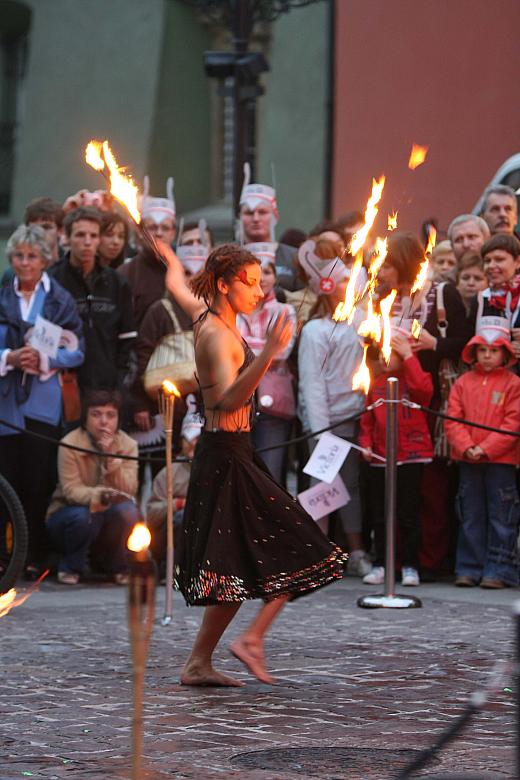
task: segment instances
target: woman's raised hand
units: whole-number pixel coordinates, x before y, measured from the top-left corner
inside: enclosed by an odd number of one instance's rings
[[[290,342],[293,333],[294,327],[288,311],[283,311],[278,317],[270,329],[266,341],[265,348],[273,357],[284,350]]]

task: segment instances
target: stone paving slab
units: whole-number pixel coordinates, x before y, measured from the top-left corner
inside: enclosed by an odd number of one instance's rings
[[[188,689],[178,684],[178,675],[197,628],[202,610],[186,608],[177,593],[174,599],[174,623],[167,628],[160,625],[165,589],[157,590],[157,616],[146,675],[144,752],[145,778],[272,780],[394,778],[399,766],[389,755],[387,769],[381,769],[380,751],[424,750],[461,713],[471,693],[488,683],[495,661],[512,657],[514,628],[510,611],[519,591],[486,592],[476,589],[468,593],[447,585],[425,585],[413,591],[425,601],[421,610],[362,610],[355,605],[358,595],[374,591],[350,577],[286,608],[267,644],[270,667],[279,684],[267,687],[253,680],[225,650],[230,638],[255,613],[256,605],[246,604],[228,633],[218,657],[220,669],[248,681],[244,689]],[[98,583],[67,589],[49,581],[23,605],[0,620],[0,779],[23,778],[130,778],[131,672],[124,589]],[[485,709],[476,715],[465,732],[417,776],[437,778],[443,771],[470,771],[480,777],[514,778],[516,708],[510,680],[492,693]],[[334,764],[334,755],[327,751],[317,769],[269,752],[267,763],[281,762],[282,769],[254,769],[231,760],[244,753],[246,763],[263,755],[254,751],[304,749],[355,748],[371,751],[373,761],[361,766]]]

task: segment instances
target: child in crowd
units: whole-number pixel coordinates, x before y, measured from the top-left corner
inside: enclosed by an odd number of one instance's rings
[[[518,438],[505,434],[469,426],[461,422],[446,420],[446,431],[452,450],[452,457],[459,461],[460,477],[458,500],[460,523],[455,572],[457,586],[470,587],[480,584],[482,588],[498,589],[519,584],[517,542],[520,508],[515,480],[516,467],[519,463],[520,444]],[[519,432],[520,428],[520,378],[507,369],[516,362],[504,318],[483,317],[480,322],[477,335],[470,340],[462,354],[464,361],[472,365],[472,370],[459,378],[455,383],[450,394],[448,412],[451,416],[507,431]]]
[[[433,281],[438,282],[454,282],[457,269],[457,262],[450,241],[446,240],[438,243],[433,249],[431,257],[431,265],[433,273]]]
[[[457,288],[464,304],[467,314],[469,314],[472,300],[480,291],[486,289],[488,283],[484,271],[484,266],[483,261],[480,255],[472,252],[467,252],[460,258],[457,270]]]
[[[433,454],[432,444],[425,415],[422,411],[403,406],[398,404],[397,499],[396,509],[400,543],[400,555],[402,571],[402,584],[408,586],[419,586],[418,559],[420,536],[419,517],[421,480],[423,464],[431,461]],[[364,459],[370,462],[370,498],[374,529],[375,555],[374,568],[362,579],[365,584],[382,584],[385,577],[385,514],[384,510],[385,472],[384,464],[374,459],[373,454],[386,458],[386,406],[383,404],[365,413],[362,418],[359,443],[364,449]],[[399,327],[394,328],[391,342],[392,352],[387,365],[382,356],[371,367],[371,373],[374,378],[367,397],[367,406],[386,397],[387,378],[392,375],[398,379],[398,397],[427,406],[431,400],[433,389],[431,375],[423,370],[412,350],[409,334]]]

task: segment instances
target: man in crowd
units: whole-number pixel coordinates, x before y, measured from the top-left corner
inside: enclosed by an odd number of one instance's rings
[[[51,251],[51,265],[56,263],[61,259],[62,253],[60,242],[62,231],[64,212],[60,204],[50,198],[42,197],[31,201],[26,207],[24,217],[24,221],[25,225],[38,224],[45,232],[46,238]]]
[[[514,234],[518,218],[518,210],[516,196],[514,190],[510,187],[506,185],[492,185],[485,190],[482,208],[481,215],[488,225],[492,235],[499,233],[503,233]]]
[[[244,167],[245,177],[240,199],[239,231],[239,239],[242,244],[263,243],[272,243],[276,245],[275,264],[278,285],[284,289],[293,291],[303,286],[296,275],[295,256],[295,249],[287,245],[275,242],[275,227],[279,218],[276,199],[276,193],[274,188],[266,185],[250,183],[250,166],[246,163]]]
[[[51,274],[74,298],[83,321],[86,347],[84,364],[77,370],[80,389],[119,389],[123,386],[130,364],[130,353],[137,334],[133,316],[130,290],[127,282],[111,268],[102,266],[97,255],[100,238],[101,215],[98,210],[91,207],[81,207],[69,213],[64,220],[64,228],[70,250],[65,258],[51,268]]]
[[[137,327],[139,327],[145,314],[153,303],[163,297],[165,288],[165,277],[166,269],[161,260],[144,244],[137,255],[130,261],[119,267],[118,271],[131,287],[134,314]],[[144,188],[141,206],[142,226],[157,240],[170,244],[174,242],[177,232],[175,203],[173,190],[174,184],[173,178],[167,178],[167,198],[153,197],[149,195],[149,179],[146,175],[144,182]]]
[[[462,256],[468,252],[479,254],[481,246],[490,238],[490,231],[487,222],[481,217],[471,214],[463,214],[454,218],[450,224],[447,232],[448,238],[451,243],[457,262],[459,262]]]

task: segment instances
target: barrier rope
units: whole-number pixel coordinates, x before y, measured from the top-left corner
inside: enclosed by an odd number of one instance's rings
[[[513,431],[505,430],[472,421],[466,420],[449,415],[443,412],[426,407],[406,399],[399,399],[395,401],[389,401],[381,398],[355,416],[344,419],[319,430],[310,432],[283,442],[258,449],[258,453],[266,452],[299,443],[346,424],[355,422],[361,418],[363,414],[387,403],[398,403],[410,408],[419,410],[435,416],[465,425],[504,435],[520,438],[520,431]],[[58,441],[49,436],[30,431],[0,418],[0,424],[12,429],[20,433],[44,440],[61,447],[101,457],[116,457],[121,460],[126,460],[149,463],[155,462],[165,463],[165,457],[136,456],[107,453],[101,451],[84,448],[66,443],[62,440]],[[191,462],[191,459],[184,456],[173,457],[173,462]]]

